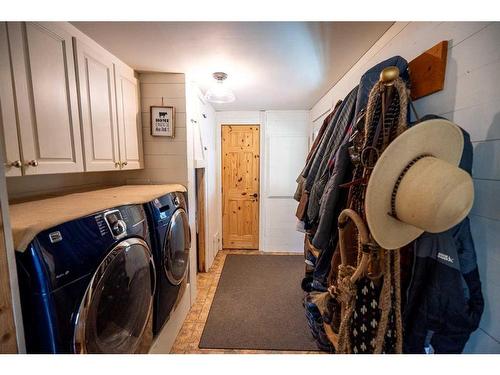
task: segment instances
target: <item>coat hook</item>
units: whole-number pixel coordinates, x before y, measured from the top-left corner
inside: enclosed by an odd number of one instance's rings
[[[380,74],[380,81],[386,86],[393,86],[394,82],[399,76],[400,72],[398,67],[394,66],[390,66],[382,70]]]

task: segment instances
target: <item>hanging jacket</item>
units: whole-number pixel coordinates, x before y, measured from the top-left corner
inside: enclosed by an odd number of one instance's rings
[[[325,131],[328,125],[338,109],[342,103],[342,100],[338,100],[333,109],[330,113],[325,119],[313,143],[306,159],[306,163],[314,156],[318,146],[321,141]]]
[[[347,131],[335,156],[335,163],[324,188],[320,203],[317,229],[312,240],[312,244],[321,251],[314,273],[314,280],[318,283],[326,285],[327,278],[331,268],[331,262],[337,242],[337,218],[343,208],[346,208],[348,190],[339,186],[352,180],[352,175],[353,165],[351,162],[348,149],[351,145],[349,141],[349,137],[353,130],[354,121],[351,121],[351,128]],[[364,73],[360,81],[357,92],[355,111],[353,118],[357,122],[359,117],[365,112],[369,94],[374,85],[379,80],[382,70],[390,66],[397,66],[400,71],[400,75],[405,82],[409,82],[409,77],[407,69],[407,61],[403,58],[399,56],[395,56],[377,64]]]
[[[338,111],[339,115],[336,119],[335,127],[329,139],[317,169],[315,177],[311,184],[307,184],[311,180],[307,179],[305,190],[309,191],[309,199],[307,212],[308,220],[312,223],[316,223],[318,218],[320,202],[324,189],[329,178],[328,162],[334,156],[342,142],[347,129],[353,121],[357,94],[357,86],[347,95]]]
[[[404,353],[423,353],[431,347],[435,353],[461,353],[472,332],[478,328],[484,306],[480,278],[476,261],[476,255],[468,217],[460,223],[447,231],[437,234],[425,233],[414,242],[414,261],[412,278],[407,293],[407,302],[403,310]],[[472,146],[468,133],[462,130],[464,135],[464,147],[460,167],[470,174],[472,167]]]
[[[294,196],[295,200],[302,203],[303,198],[305,181],[304,173],[310,168],[310,164],[314,159],[318,148],[320,144],[323,140],[323,136],[331,121],[336,112],[340,106],[343,101],[339,100],[334,107],[334,109],[326,116],[318,133],[310,149],[306,159],[306,163],[303,169],[299,175],[296,180],[297,186]],[[302,219],[301,215],[297,215],[300,221]]]
[[[329,115],[325,120],[329,120],[319,143],[313,156],[307,161],[305,166],[300,175],[305,178],[304,190],[309,191],[316,177],[319,167],[324,156],[330,139],[337,123],[337,120],[342,109],[345,104],[344,102],[340,104],[337,110]]]
[[[309,159],[301,175],[304,179],[304,190],[310,192],[314,186],[313,200],[308,202],[308,213],[305,217],[307,227],[312,227],[308,221],[308,215],[318,219],[318,213],[321,204],[320,221],[316,231],[315,240],[317,244],[321,244],[319,257],[310,263],[314,265],[313,277],[308,275],[303,281],[302,287],[307,294],[313,291],[325,291],[327,287],[327,278],[331,269],[331,265],[337,239],[337,217],[341,209],[345,208],[347,200],[348,189],[342,189],[337,186],[352,179],[352,164],[348,153],[349,141],[349,135],[353,128],[353,123],[360,117],[360,111],[366,107],[369,93],[375,82],[379,80],[380,72],[386,67],[396,65],[400,70],[402,78],[408,81],[407,64],[403,58],[396,56],[378,64],[365,73],[361,79],[360,85],[351,91],[340,105],[326,129],[313,157]],[[317,344],[322,350],[331,351],[324,329],[322,318],[313,302],[305,300],[307,320]],[[348,114],[348,118],[343,120],[343,128],[336,127],[340,122],[342,112]],[[339,320],[330,313],[327,322],[335,325]]]

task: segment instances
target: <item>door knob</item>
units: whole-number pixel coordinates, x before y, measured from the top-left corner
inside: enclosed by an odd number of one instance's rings
[[[8,167],[10,167],[21,168],[22,166],[22,162],[19,160],[15,160],[15,161],[9,163],[9,162],[4,164]]]
[[[38,161],[36,159],[32,159],[34,160],[31,160],[27,162],[26,163],[27,166],[37,167],[38,165]]]

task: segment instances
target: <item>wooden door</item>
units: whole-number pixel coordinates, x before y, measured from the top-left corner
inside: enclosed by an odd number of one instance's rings
[[[5,162],[5,176],[20,176],[22,173],[22,164],[18,138],[17,123],[15,111],[14,93],[12,83],[12,74],[10,62],[10,53],[8,44],[6,23],[1,23],[0,26],[0,130],[3,130],[3,145],[5,152],[4,158]]]
[[[222,178],[223,200],[223,247],[234,249],[258,249],[259,245],[259,180],[260,149],[259,144],[260,134],[258,125],[222,125]]]
[[[142,130],[139,108],[139,99],[138,82],[134,75],[133,70],[120,64],[116,64],[115,69],[116,91],[118,119],[118,130],[120,150],[121,169],[137,169],[143,167]]]
[[[116,170],[120,169],[118,137],[118,128],[117,123],[113,60],[112,56],[87,45],[78,39],[73,39],[77,57],[77,64],[79,95],[81,111],[85,166],[85,171],[93,171]]]
[[[48,22],[28,22],[26,23],[9,23],[8,27],[19,128],[21,148],[25,174],[65,173],[83,171],[83,164],[77,98],[77,93],[72,42],[72,37],[60,24]]]

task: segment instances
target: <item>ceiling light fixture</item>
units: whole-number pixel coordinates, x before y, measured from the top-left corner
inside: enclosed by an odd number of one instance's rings
[[[213,72],[213,77],[216,81],[215,85],[208,89],[205,95],[205,99],[210,102],[215,103],[229,103],[235,101],[235,96],[233,92],[228,87],[224,85],[223,81],[227,78],[227,74],[223,72]]]

